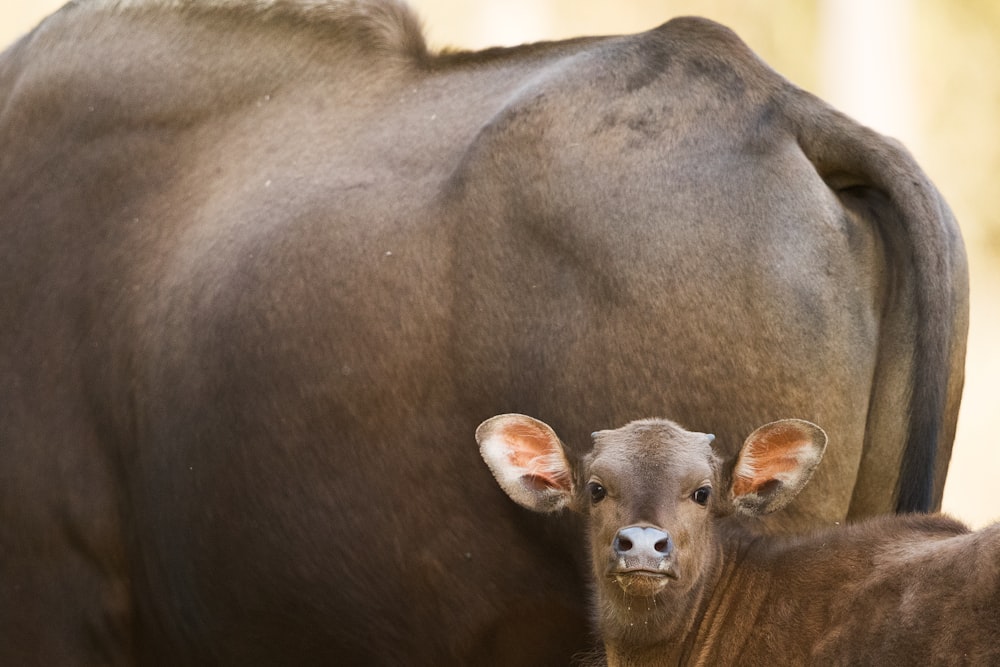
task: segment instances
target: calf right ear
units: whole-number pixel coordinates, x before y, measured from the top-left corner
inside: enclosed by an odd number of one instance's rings
[[[574,494],[573,476],[563,445],[551,428],[541,421],[519,414],[505,414],[486,420],[476,429],[476,437],[482,456],[501,488],[519,505],[537,512],[552,512],[562,509],[572,501]]]

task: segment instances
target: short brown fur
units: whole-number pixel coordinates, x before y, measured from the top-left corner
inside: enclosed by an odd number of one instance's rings
[[[767,536],[744,515],[727,490],[727,472],[735,463],[716,457],[704,435],[688,433],[669,421],[647,420],[597,434],[593,450],[572,467],[576,482],[557,489],[573,498],[572,506],[587,517],[597,625],[606,645],[609,666],[656,667],[683,665],[825,665],[997,664],[1000,659],[1000,524],[975,532],[945,515],[885,516],[801,536]],[[615,559],[615,536],[627,526],[654,527],[671,536],[675,550],[667,554],[679,576],[667,579],[655,593],[632,592],[643,583],[627,584],[608,574],[623,568]],[[778,476],[797,489],[809,479],[791,480],[783,463],[772,470],[762,464],[760,476]],[[706,471],[710,471],[711,501],[703,506],[691,499],[692,490],[706,485]],[[499,432],[509,420],[527,420],[517,414],[492,419]],[[599,482],[607,493],[596,499],[587,485]],[[773,434],[772,442],[782,447],[785,434]]]
[[[939,503],[961,391],[967,311],[965,253],[949,208],[905,149],[849,120],[771,71],[729,30],[703,19],[681,18],[639,35],[600,37],[477,52],[428,53],[412,13],[400,2],[292,0],[82,0],[69,4],[0,55],[0,638],[0,665],[563,664],[590,641],[579,530],[526,514],[505,499],[467,446],[468,434],[486,415],[515,410],[543,416],[576,442],[599,425],[668,413],[687,423],[716,423],[720,442],[733,443],[753,425],[789,413],[825,424],[833,442],[813,487],[769,527],[786,531]]]

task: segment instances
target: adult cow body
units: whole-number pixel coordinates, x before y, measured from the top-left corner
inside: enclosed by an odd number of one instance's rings
[[[428,54],[408,10],[391,2],[93,0],[70,4],[0,57],[0,661],[4,664],[450,664],[555,664],[588,644],[581,571],[566,566],[581,539],[575,530],[516,509],[496,488],[468,440],[482,418],[506,410],[539,415],[574,442],[597,426],[657,413],[715,426],[727,442],[774,416],[793,414],[824,424],[832,440],[823,471],[777,527],[786,529],[938,503],[961,390],[967,299],[963,247],[947,206],[904,150],[844,118],[767,69],[727,29],[690,18],[635,36],[587,39],[478,53]]]

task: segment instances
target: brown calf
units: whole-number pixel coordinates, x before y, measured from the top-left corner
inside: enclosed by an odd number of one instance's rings
[[[587,516],[597,625],[604,641],[609,665],[739,665],[772,664],[776,657],[785,664],[1000,664],[1000,524],[977,532],[942,514],[889,516],[797,537],[769,536],[745,520],[783,508],[809,480],[824,451],[828,437],[819,427],[801,420],[784,420],[764,425],[749,435],[736,459],[725,461],[712,450],[714,436],[686,431],[671,421],[654,419],[633,422],[619,429],[596,432],[591,452],[571,463],[562,444],[549,426],[524,415],[501,415],[484,422],[476,432],[482,454],[503,490],[520,505],[542,513],[567,507]]]

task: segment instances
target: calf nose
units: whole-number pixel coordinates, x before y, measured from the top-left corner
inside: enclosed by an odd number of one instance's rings
[[[651,527],[631,526],[620,530],[613,541],[613,548],[616,555],[620,557],[632,557],[661,558],[669,556],[673,549],[673,543],[669,534],[657,528]]]

